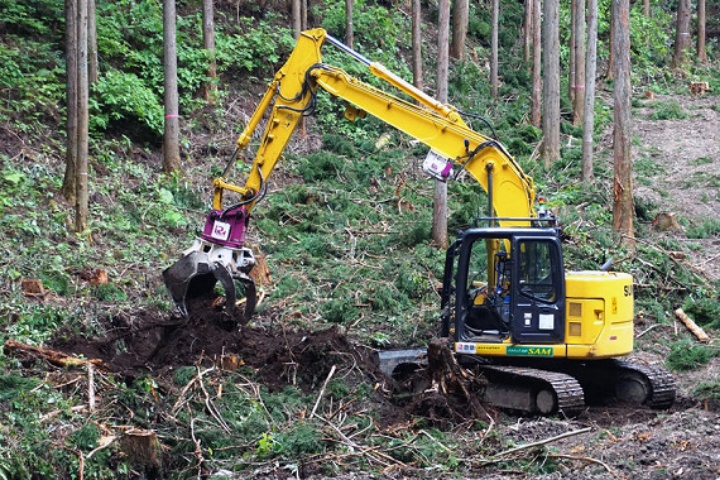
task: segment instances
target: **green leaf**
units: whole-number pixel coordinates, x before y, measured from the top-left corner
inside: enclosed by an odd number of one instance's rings
[[[3,178],[14,185],[18,185],[22,179],[22,175],[18,172],[10,172],[5,174],[4,173]]]
[[[161,188],[158,193],[159,197],[159,201],[164,204],[173,204],[174,200],[174,197],[172,192],[166,189],[162,188]]]

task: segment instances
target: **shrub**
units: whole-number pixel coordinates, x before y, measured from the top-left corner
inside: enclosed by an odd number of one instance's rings
[[[685,339],[672,345],[671,350],[667,358],[666,363],[669,368],[676,371],[686,371],[691,370],[699,366],[708,364],[711,359],[716,355],[713,350],[704,345],[698,345],[687,339]]]

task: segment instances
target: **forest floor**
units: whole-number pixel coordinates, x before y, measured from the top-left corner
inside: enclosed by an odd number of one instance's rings
[[[460,464],[454,476],[491,478],[656,479],[677,478],[720,479],[720,400],[696,400],[692,390],[702,381],[720,381],[720,358],[715,358],[710,364],[676,376],[679,397],[672,409],[659,411],[625,407],[592,406],[574,419],[523,417],[489,409],[492,420],[484,436],[502,439],[497,451],[503,451],[502,445],[525,445],[569,434],[540,448],[528,448],[501,458],[472,459],[474,447],[455,452]],[[253,369],[259,382],[272,393],[292,384],[313,395],[337,367],[337,375],[380,386],[355,409],[371,408],[380,432],[406,428],[418,412],[418,405],[393,402],[384,392],[389,389],[373,360],[373,349],[355,344],[337,329],[319,331],[287,329],[275,322],[273,309],[268,309],[251,325],[238,330],[226,330],[211,311],[197,313],[189,320],[171,319],[161,312],[141,311],[113,317],[106,337],[94,339],[62,338],[53,342],[53,348],[103,360],[111,372],[131,379],[151,371],[164,391],[178,390],[169,381],[175,368],[196,363],[199,356],[209,360],[234,359]],[[677,98],[688,117],[665,120],[652,120],[642,105],[636,112],[634,125],[636,170],[637,196],[680,219],[684,225],[694,225],[716,216],[720,202],[720,113],[715,107],[715,97],[689,97]],[[669,320],[649,328],[640,317],[636,324],[637,347],[630,360],[661,366],[672,343],[686,328],[671,319],[672,313],[667,312]],[[717,237],[713,240],[694,240],[701,248],[685,248],[685,265],[711,280],[720,279],[720,257]],[[433,473],[408,470],[396,465],[384,474],[389,478],[431,478]],[[253,471],[255,478],[296,478],[268,464]],[[458,423],[449,429],[467,437],[466,444],[486,441],[482,432],[470,432]],[[684,245],[683,225],[657,235],[670,235]],[[370,474],[350,473],[333,478],[353,479],[378,478]],[[521,462],[552,465],[552,468],[520,469]],[[308,478],[326,478],[310,469]],[[657,167],[642,166],[650,158]],[[666,102],[674,99],[656,97],[655,102]],[[431,411],[437,421],[440,410]]]

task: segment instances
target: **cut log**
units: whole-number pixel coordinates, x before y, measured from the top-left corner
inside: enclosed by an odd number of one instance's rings
[[[128,461],[134,467],[144,470],[144,473],[149,473],[148,477],[155,478],[159,478],[162,471],[162,446],[156,433],[152,430],[132,429],[124,433],[120,440],[120,446]]]
[[[83,366],[91,364],[100,369],[106,369],[106,365],[100,359],[83,359],[66,354],[62,352],[46,348],[32,346],[11,340],[7,340],[4,345],[6,353],[17,352],[36,357],[42,358],[55,365],[63,367],[78,366]]]
[[[45,296],[46,292],[44,287],[42,281],[38,279],[22,279],[21,285],[22,289],[24,295],[30,297],[37,297],[41,298]]]
[[[710,337],[705,333],[703,329],[696,324],[683,310],[682,308],[678,308],[674,313],[697,338],[700,342],[706,342],[710,341]]]

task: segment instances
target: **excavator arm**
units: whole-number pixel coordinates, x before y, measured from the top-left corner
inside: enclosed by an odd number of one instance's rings
[[[464,168],[489,195],[489,203],[499,226],[529,226],[534,214],[535,188],[532,178],[524,174],[518,164],[500,143],[469,128],[455,108],[438,101],[386,69],[380,64],[372,62],[328,35],[321,28],[302,32],[295,48],[285,65],[278,70],[246,127],[238,138],[236,151],[222,175],[214,180],[213,206],[202,234],[178,262],[163,272],[165,283],[181,313],[187,315],[186,298],[197,296],[214,288],[217,280],[224,287],[230,310],[235,296],[234,283],[240,281],[246,290],[245,318],[253,313],[255,287],[248,275],[254,264],[253,252],[244,245],[250,212],[266,191],[267,184],[291,137],[303,116],[313,113],[317,91],[321,89],[350,103],[345,115],[350,119],[369,113],[430,147],[428,173],[441,180]],[[331,43],[366,65],[369,71],[410,98],[405,100],[361,81],[338,68],[322,63],[321,48],[325,42]],[[266,116],[267,120],[248,176],[243,187],[228,181],[229,173],[239,153],[248,146],[252,137]],[[226,207],[225,192],[235,192],[242,199]]]
[[[535,187],[532,178],[526,175],[513,158],[500,143],[469,128],[454,107],[441,103],[389,71],[382,65],[368,60],[331,37],[322,28],[302,32],[296,47],[285,65],[278,71],[237,143],[239,151],[246,147],[265,114],[271,112],[245,186],[239,187],[227,182],[224,176],[215,180],[214,209],[222,209],[222,190],[230,190],[249,196],[256,195],[273,171],[303,114],[312,112],[316,92],[319,88],[350,103],[361,112],[366,112],[427,145],[458,168],[463,168],[478,181],[484,190],[493,195],[495,215],[499,218],[534,218]],[[369,71],[418,103],[412,103],[361,81],[342,70],[322,63],[321,48],[325,42],[330,42],[367,65]],[[518,225],[518,221],[498,220],[501,226]]]

